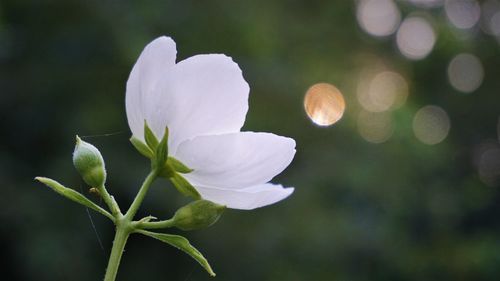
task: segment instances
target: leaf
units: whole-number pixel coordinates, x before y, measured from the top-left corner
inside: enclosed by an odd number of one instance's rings
[[[38,181],[49,187],[54,191],[59,194],[73,201],[83,205],[96,211],[104,215],[109,218],[113,221],[115,220],[113,216],[108,212],[94,203],[78,192],[72,189],[65,187],[58,182],[48,178],[42,177],[37,177],[34,179]]]
[[[160,167],[160,168],[164,167],[167,160],[168,154],[168,141],[169,131],[167,126],[165,129],[164,135],[161,141],[158,145],[156,150],[155,159],[156,163],[156,167]]]
[[[158,139],[152,131],[147,124],[146,120],[144,123],[144,136],[146,143],[152,151],[156,151],[156,149],[159,143]]]
[[[130,141],[137,150],[140,153],[144,156],[150,159],[153,157],[153,151],[144,143],[138,139],[134,137],[132,137],[131,136]]]
[[[174,173],[172,177],[169,178],[178,191],[182,193],[183,195],[192,197],[195,199],[201,199],[200,195],[194,187],[183,177],[179,174],[178,173]]]
[[[172,157],[168,157],[167,164],[171,166],[176,172],[183,173],[189,173],[193,171],[193,169],[188,168],[188,167],[178,160]]]
[[[142,230],[137,230],[137,232],[142,234],[156,239],[171,245],[178,249],[182,250],[184,252],[189,255],[194,259],[213,277],[216,275],[213,271],[211,267],[205,257],[195,248],[194,248],[186,238],[182,236],[162,233],[158,233]]]

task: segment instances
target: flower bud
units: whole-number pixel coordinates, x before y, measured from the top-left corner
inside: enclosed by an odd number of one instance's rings
[[[220,217],[225,209],[225,206],[219,205],[210,201],[206,200],[198,200],[190,203],[181,208],[175,213],[173,218],[174,226],[182,230],[192,230],[204,228],[208,227],[214,224]]]
[[[88,143],[83,141],[77,136],[75,149],[73,155],[73,162],[75,167],[78,171],[84,180],[89,186],[94,187],[99,187],[105,184],[106,177],[106,173],[104,165],[104,161],[98,149],[94,146]]]

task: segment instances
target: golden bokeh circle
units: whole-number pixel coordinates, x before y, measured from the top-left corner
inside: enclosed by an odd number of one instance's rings
[[[328,126],[332,125],[341,119],[345,110],[345,101],[341,92],[334,86],[328,83],[318,83],[311,86],[306,92],[304,100],[304,108],[309,118],[316,124],[320,126]]]

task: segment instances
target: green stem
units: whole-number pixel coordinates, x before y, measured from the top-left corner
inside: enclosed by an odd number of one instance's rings
[[[110,195],[106,189],[104,185],[103,185],[99,187],[98,186],[99,193],[100,191],[101,196],[108,207],[111,211],[114,216],[121,215],[121,212],[119,207],[115,200]]]
[[[115,281],[118,270],[123,252],[129,235],[130,235],[129,222],[125,221],[117,223],[116,232],[111,253],[105,275],[104,281]]]
[[[138,224],[140,229],[160,229],[173,227],[175,225],[173,219],[170,219],[161,221],[153,222],[142,222]]]
[[[157,174],[156,170],[152,170],[148,175],[136,196],[133,202],[125,215],[125,219],[129,221],[131,221],[137,212],[144,199],[145,195],[146,195],[149,188],[156,178]]]
[[[157,176],[156,170],[152,170],[146,178],[135,198],[129,209],[125,215],[122,215],[114,199],[106,192],[103,193],[103,198],[114,213],[116,232],[108,264],[105,275],[104,281],[115,281],[122,255],[128,238],[131,232],[133,232],[137,226],[137,223],[131,221],[137,212],[149,188]],[[116,209],[110,206],[116,206]],[[101,188],[105,191],[104,187]]]

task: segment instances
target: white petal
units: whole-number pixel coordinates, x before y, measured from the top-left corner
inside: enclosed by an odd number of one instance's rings
[[[167,74],[170,68],[175,65],[176,53],[176,46],[174,41],[168,37],[159,37],[146,46],[133,68],[128,79],[126,89],[126,110],[129,125],[134,136],[143,141],[143,129],[144,121],[147,117],[145,105],[147,101],[152,100],[157,93],[156,89],[158,84]]]
[[[269,133],[240,132],[229,134],[197,137],[191,140],[185,141],[179,146],[175,157],[194,171],[184,176],[191,182],[204,186],[211,186],[222,188],[242,189],[251,186],[268,182],[275,176],[283,171],[291,162],[295,153],[295,141],[290,138],[279,136]]]
[[[243,77],[239,66],[228,56],[217,54],[193,56],[176,64],[172,71],[164,82],[161,93],[163,97],[152,103],[147,110],[154,115],[150,118],[161,124],[167,124],[170,132],[169,147],[171,154],[175,152],[177,146],[183,141],[197,136],[238,132],[243,125],[248,108],[248,102],[249,86]]]
[[[285,188],[281,185],[276,185],[269,183],[267,183],[238,190],[230,189],[213,188],[201,186],[196,186],[196,188],[203,198],[221,205],[224,205],[229,208],[236,209],[249,210],[273,204],[284,199],[294,192],[294,188]]]

